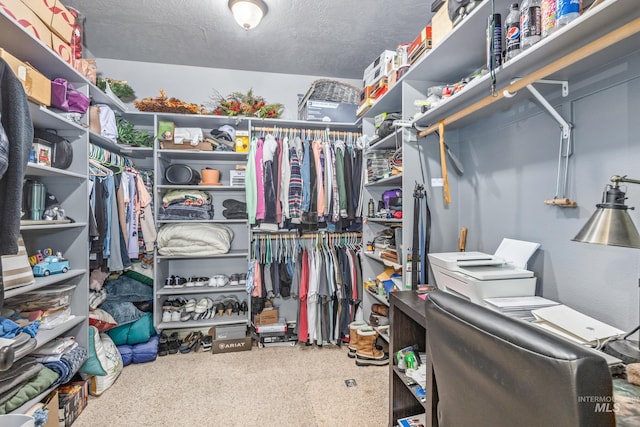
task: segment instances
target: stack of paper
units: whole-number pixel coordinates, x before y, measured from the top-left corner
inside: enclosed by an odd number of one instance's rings
[[[535,320],[535,316],[532,314],[532,310],[538,309],[551,306],[557,305],[560,303],[538,296],[527,296],[523,297],[484,298],[486,306],[507,316],[530,322]]]

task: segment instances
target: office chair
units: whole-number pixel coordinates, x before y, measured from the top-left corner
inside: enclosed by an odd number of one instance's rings
[[[440,427],[534,427],[590,427],[616,426],[612,396],[612,382],[607,362],[592,349],[588,349],[523,322],[508,317],[443,291],[434,291],[428,295],[426,307],[428,355],[432,363],[439,397],[437,415]]]

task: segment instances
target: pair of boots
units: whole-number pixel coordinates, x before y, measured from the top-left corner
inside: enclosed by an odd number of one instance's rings
[[[383,366],[389,364],[389,356],[379,349],[376,345],[376,341],[378,337],[378,333],[370,326],[363,322],[350,322],[349,329],[350,333],[348,346],[349,350],[348,357],[356,359],[356,366]]]

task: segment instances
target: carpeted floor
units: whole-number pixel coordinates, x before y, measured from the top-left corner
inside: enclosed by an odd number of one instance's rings
[[[126,366],[115,384],[100,397],[90,399],[89,404],[74,423],[73,427],[128,426],[310,426],[332,426],[377,427],[386,425],[388,416],[388,367],[357,367],[353,359],[347,358],[347,347],[298,347],[282,347],[254,348],[250,351],[224,354],[198,353],[168,355],[148,364]],[[346,387],[346,379],[356,379],[356,387]]]

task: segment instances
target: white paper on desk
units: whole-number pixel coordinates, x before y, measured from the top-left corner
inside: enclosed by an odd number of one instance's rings
[[[538,243],[516,240],[507,238],[503,238],[502,242],[497,249],[494,255],[519,268],[526,269],[528,261],[533,254],[541,245]]]
[[[537,320],[535,323],[544,328],[584,344],[593,344],[611,337],[622,335],[624,331],[594,319],[567,306],[560,304],[531,311]]]

